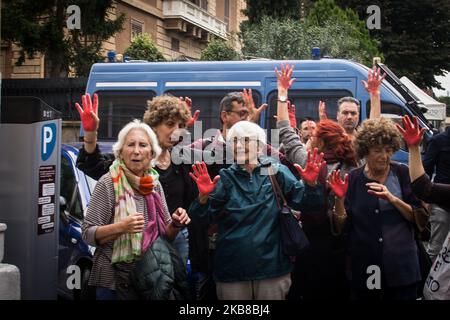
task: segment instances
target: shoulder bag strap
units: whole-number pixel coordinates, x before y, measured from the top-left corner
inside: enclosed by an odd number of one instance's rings
[[[268,169],[269,171],[269,178],[271,182],[272,186],[277,202],[278,207],[281,209],[281,207],[278,196],[279,197],[280,197],[282,201],[283,206],[287,206],[287,203],[285,198],[279,185],[275,175],[274,176],[273,170],[271,165]]]

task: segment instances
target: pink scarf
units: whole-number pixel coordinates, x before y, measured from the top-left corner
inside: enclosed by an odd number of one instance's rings
[[[158,192],[152,192],[149,194],[145,195],[146,204],[147,204],[148,219],[148,223],[146,228],[143,233],[142,248],[142,254],[152,245],[159,235],[164,236],[166,233],[166,225],[164,219],[164,209],[162,204],[161,197]]]

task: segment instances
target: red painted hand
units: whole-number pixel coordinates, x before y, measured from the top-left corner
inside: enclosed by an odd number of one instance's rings
[[[83,110],[78,103],[75,103],[75,106],[79,113],[82,123],[83,128],[85,132],[94,132],[98,130],[100,119],[99,121],[98,114],[98,98],[97,94],[94,94],[93,99],[93,104],[90,96],[91,95],[87,94],[82,96],[82,100]]]
[[[403,116],[402,121],[404,126],[404,130],[400,125],[396,124],[397,128],[403,136],[403,137],[405,141],[408,146],[415,146],[419,145],[422,139],[423,135],[426,130],[425,128],[420,129],[420,128],[417,117],[414,116],[414,125],[410,120],[409,116]]]
[[[327,181],[328,185],[337,197],[341,199],[345,197],[346,192],[348,188],[348,174],[345,175],[344,180],[341,179],[340,174],[340,170],[334,170],[330,175]]]
[[[195,121],[197,121],[200,114],[200,110],[196,110],[193,116],[192,115],[192,100],[188,97],[179,97],[180,103],[186,103],[186,107],[188,108],[189,112],[191,115],[189,120],[187,121],[186,126],[188,128],[194,125]]]
[[[376,68],[374,65],[373,69],[369,70],[368,75],[368,80],[367,82],[363,80],[362,81],[366,90],[372,95],[378,94],[380,93],[379,89],[383,79],[385,78],[386,74],[385,74],[381,76],[380,73],[381,72],[380,68]]]
[[[326,166],[326,162],[322,161],[324,155],[323,153],[317,154],[319,149],[314,148],[313,156],[311,158],[311,153],[309,150],[308,153],[307,160],[305,169],[302,169],[300,165],[294,164],[295,167],[301,177],[307,184],[311,185],[315,185],[320,171],[322,167]]]
[[[243,92],[240,93],[244,101],[244,105],[247,106],[249,114],[247,120],[256,123],[260,122],[259,121],[260,115],[268,106],[267,104],[263,104],[258,108],[256,108],[253,98],[252,91],[252,89],[245,89],[244,87]]]
[[[277,78],[278,82],[278,86],[279,90],[281,88],[287,90],[291,87],[293,83],[296,79],[295,78],[291,79],[292,74],[293,72],[294,66],[289,66],[289,64],[284,65],[283,63],[281,66],[281,71],[278,71],[277,67],[276,69],[275,67],[275,71]]]
[[[216,176],[213,181],[211,181],[206,165],[204,162],[201,163],[197,162],[192,167],[194,173],[189,173],[190,177],[196,182],[200,195],[209,195],[215,188],[221,176]]]
[[[319,101],[319,120],[325,120],[329,119],[327,118],[326,109],[326,105],[324,101]]]

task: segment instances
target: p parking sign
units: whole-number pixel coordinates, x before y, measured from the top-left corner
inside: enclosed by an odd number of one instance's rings
[[[41,133],[41,157],[42,161],[47,161],[51,156],[55,147],[57,134],[56,133],[56,124],[54,123],[50,123],[42,126]]]

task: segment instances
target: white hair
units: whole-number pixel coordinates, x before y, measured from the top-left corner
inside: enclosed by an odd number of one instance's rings
[[[154,166],[156,160],[162,151],[157,139],[156,135],[152,129],[146,124],[137,119],[135,119],[124,126],[120,131],[118,135],[118,140],[113,146],[113,151],[117,160],[120,156],[120,154],[125,143],[125,140],[130,131],[135,129],[139,129],[145,132],[149,138],[152,150],[152,161],[150,161],[150,167]]]
[[[248,137],[246,138],[254,139],[263,143],[266,143],[266,135],[264,130],[258,125],[252,122],[248,121],[239,121],[230,128],[227,135],[227,141],[232,141],[236,138],[243,138]]]

